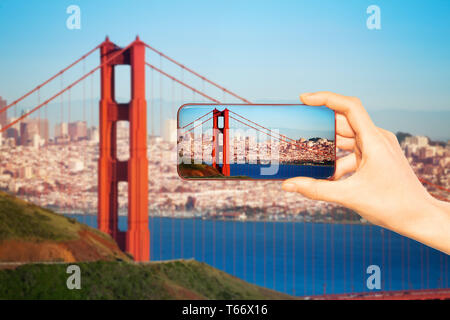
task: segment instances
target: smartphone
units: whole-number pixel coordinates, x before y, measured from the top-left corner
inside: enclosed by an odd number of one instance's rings
[[[336,154],[335,112],[324,106],[310,106],[299,104],[185,104],[179,108],[177,116],[177,145],[178,161],[177,170],[180,177],[186,179],[210,179],[280,180],[300,176],[321,179],[331,179],[335,172]]]

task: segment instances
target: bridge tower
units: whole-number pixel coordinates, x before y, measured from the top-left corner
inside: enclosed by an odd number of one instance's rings
[[[136,261],[148,261],[150,254],[150,237],[148,225],[148,176],[146,107],[145,92],[145,44],[138,38],[124,51],[112,60],[108,61],[111,56],[122,49],[107,39],[101,44],[101,89],[100,112],[100,150],[98,180],[98,227],[101,231],[109,233],[117,242],[121,249],[131,254]],[[114,70],[115,65],[130,65],[131,73],[131,99],[129,103],[117,103],[115,99],[114,86],[115,81]],[[118,230],[118,182],[128,182],[128,229],[125,233]],[[130,155],[128,161],[118,161],[117,156],[117,121],[129,121],[129,131]]]
[[[225,176],[230,176],[229,153],[229,110],[227,109],[220,111],[215,108],[213,111],[213,133],[212,156],[212,164],[214,168],[215,168]],[[222,145],[220,145],[219,140],[220,137],[222,137]],[[220,159],[220,152],[222,155],[222,159]],[[220,119],[224,119],[223,120],[219,122]],[[222,165],[219,163],[222,162]]]

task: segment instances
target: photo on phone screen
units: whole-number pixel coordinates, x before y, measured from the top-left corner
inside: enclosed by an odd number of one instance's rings
[[[332,177],[335,171],[336,150],[335,137],[335,112],[325,106],[287,105],[251,105],[185,104],[178,110],[178,131],[177,135],[178,171],[179,176],[186,179],[266,179],[281,180],[299,176],[327,179]]]

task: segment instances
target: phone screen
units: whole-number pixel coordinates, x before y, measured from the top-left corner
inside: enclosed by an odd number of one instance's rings
[[[217,179],[282,180],[299,176],[310,177],[318,179],[329,179],[334,175],[336,157],[335,112],[324,106],[309,106],[298,104],[281,105],[269,104],[247,105],[229,104],[185,104],[178,111],[178,132],[177,147],[179,176],[185,179]]]

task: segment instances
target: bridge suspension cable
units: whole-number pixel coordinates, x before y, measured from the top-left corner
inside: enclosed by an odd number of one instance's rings
[[[184,129],[192,124],[195,124],[193,123],[203,118],[209,114],[213,112],[211,111],[210,111],[208,112],[202,116],[191,122],[181,128],[182,129]]]
[[[100,44],[95,47],[68,66],[57,73],[33,89],[14,101],[0,110],[0,114],[4,112],[24,99],[44,86],[59,76],[63,75],[64,73],[89,56],[98,49],[100,48],[101,44]]]
[[[199,78],[216,87],[230,95],[231,95],[247,104],[251,104],[252,103],[248,100],[234,93],[220,85],[199,74],[193,70],[180,63],[166,55],[160,51],[156,49],[145,43],[144,45],[149,49],[175,64]]]
[[[308,148],[301,145],[295,140],[280,134],[276,134],[280,136],[281,137],[276,137],[272,135],[273,131],[267,128],[261,126],[252,121],[248,120],[249,121],[269,131],[270,132],[265,132],[242,121],[232,116],[229,117],[247,126],[265,134],[278,140],[281,142],[285,142],[291,145],[295,145],[304,150],[312,151],[312,152],[321,154],[322,155],[326,155],[320,150],[308,149]],[[285,139],[290,140],[295,142],[289,142]],[[233,112],[233,114],[238,114]]]
[[[130,47],[131,47],[132,43],[129,44],[129,45],[119,50],[113,54],[101,64],[94,68],[84,75],[78,79],[73,82],[62,90],[55,94],[51,97],[28,112],[27,112],[4,127],[0,129],[0,133],[5,131],[33,113],[37,110],[46,105],[60,95],[69,90],[80,82],[82,81],[99,69],[117,57]]]
[[[196,125],[189,129],[184,132],[184,134],[185,134],[204,124],[205,123],[210,120],[214,118],[212,117],[211,117]]]
[[[234,114],[247,121],[259,127],[272,133],[273,132],[272,130],[261,125],[248,119],[237,113],[232,111],[233,110],[229,110],[229,112]],[[283,138],[294,142],[297,143],[297,141],[286,136],[281,134],[277,134]]]
[[[146,62],[146,65],[156,71],[170,79],[193,91],[193,92],[197,93],[206,98],[216,103],[220,103],[221,102],[217,100],[192,87],[188,85],[180,80],[170,75],[162,70],[151,64]]]
[[[433,183],[423,178],[419,178],[419,180],[423,183],[427,184],[435,188],[448,192],[450,192],[450,189],[444,187]]]

